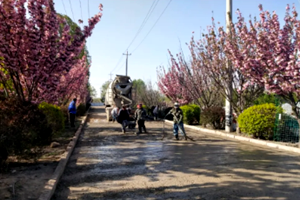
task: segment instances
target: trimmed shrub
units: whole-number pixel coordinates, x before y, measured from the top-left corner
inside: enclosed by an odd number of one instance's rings
[[[272,103],[275,104],[276,102],[276,96],[273,94],[269,94],[265,93],[261,95],[254,101],[255,106],[256,105],[259,105],[268,103]]]
[[[26,158],[36,158],[36,157],[44,145],[50,144],[52,135],[52,130],[48,123],[45,115],[39,110],[37,105],[27,102],[20,102],[16,99],[10,98],[0,102],[0,138],[1,156],[2,162],[10,155],[15,155],[19,157]]]
[[[91,107],[91,103],[86,103],[86,111]]]
[[[150,109],[145,105],[143,103],[142,107],[146,112],[146,113],[149,117],[151,114],[151,109]]]
[[[143,110],[144,108],[147,112],[148,110],[147,106],[143,104],[142,106]]]
[[[64,118],[64,123],[65,125],[69,123],[69,117],[68,106],[64,106],[60,107],[60,108]]]
[[[179,107],[182,109],[183,113],[183,120],[185,124],[190,124],[188,125],[195,124],[199,124],[200,112],[200,107],[194,104],[188,104],[190,105],[186,105]]]
[[[86,110],[86,105],[82,103],[78,105],[77,110],[77,116],[84,116],[86,112],[87,108]]]
[[[220,107],[210,107],[212,108],[207,108],[202,111],[201,114],[201,123],[205,128],[207,124],[211,125],[214,129],[222,129],[224,128],[225,116],[225,112],[224,108]]]
[[[63,113],[60,107],[55,105],[49,104],[45,102],[39,104],[38,108],[46,117],[48,123],[51,128],[52,128],[54,136],[55,135],[57,135],[64,131],[65,127],[64,121],[65,123],[65,121]]]
[[[275,120],[276,116],[276,112],[278,112],[282,113],[282,109],[281,107],[277,107],[272,103],[266,103],[268,104],[255,105],[243,111],[243,112],[238,118],[238,124],[242,132],[257,138],[261,138],[268,139],[273,137],[274,131]]]

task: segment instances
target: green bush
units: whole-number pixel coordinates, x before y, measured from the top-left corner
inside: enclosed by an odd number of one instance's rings
[[[149,115],[151,114],[150,110],[147,106],[143,104],[142,107],[146,112],[148,116]]]
[[[238,118],[238,124],[242,132],[252,136],[255,137],[267,139],[271,137],[272,138],[273,137],[276,114],[276,112],[278,112],[282,113],[282,109],[281,107],[277,107],[272,103],[266,103],[268,104],[255,105],[243,111],[243,112]]]
[[[143,104],[142,106],[143,110],[144,108],[147,112],[148,110],[147,106]]]
[[[64,120],[64,124],[68,124],[69,122],[69,115],[68,106],[63,106],[60,108],[63,115]]]
[[[273,94],[269,94],[265,93],[261,95],[254,101],[255,106],[256,105],[259,105],[268,103],[272,103],[275,104],[276,102],[276,96]],[[278,101],[280,100],[279,98]]]
[[[211,125],[214,129],[223,129],[224,127],[225,116],[225,112],[224,108],[220,107],[210,107],[212,108],[207,108],[202,111],[201,114],[201,123],[205,128],[207,124]]]
[[[2,163],[8,156],[13,155],[24,158],[36,158],[41,151],[42,147],[50,143],[52,135],[52,130],[49,126],[47,122],[46,116],[39,110],[37,105],[27,102],[21,102],[13,98],[9,98],[11,99],[6,99],[0,102],[0,155],[0,163]]]
[[[183,112],[183,122],[186,124],[190,124],[188,125],[195,124],[199,124],[200,114],[200,107],[194,104],[188,104],[190,105],[185,105],[180,107]]]
[[[84,116],[86,112],[87,108],[86,110],[86,105],[82,103],[78,105],[77,110],[77,116]]]
[[[38,105],[38,109],[46,116],[47,122],[52,129],[54,135],[57,135],[64,131],[65,127],[65,121],[63,113],[60,107],[55,105],[49,104],[45,102],[42,102],[42,103]]]

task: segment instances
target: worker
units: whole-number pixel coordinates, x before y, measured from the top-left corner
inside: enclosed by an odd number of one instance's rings
[[[114,107],[111,112],[112,117],[112,121],[115,122],[117,118],[119,110],[119,109],[115,104]]]
[[[131,114],[131,108],[128,104],[127,108],[126,108],[130,116]]]
[[[160,105],[156,105],[156,106],[153,111],[154,119],[154,120],[158,120],[159,106]]]
[[[142,133],[142,129],[144,129],[144,132],[147,133],[145,125],[146,113],[145,109],[143,107],[142,109],[142,104],[138,104],[137,106],[137,110],[135,112],[135,119],[138,123],[138,126],[139,132],[136,132],[136,134],[138,134]]]
[[[178,129],[182,130],[181,131],[181,135],[182,133],[183,137],[184,135],[186,140],[185,132],[183,124],[183,113],[181,109],[180,110],[179,105],[176,101],[176,103],[174,103],[174,108],[171,109],[167,115],[172,114],[173,116],[173,132],[176,140],[179,140],[178,133]]]
[[[68,108],[70,119],[70,123],[71,127],[75,127],[75,117],[77,112],[76,105],[77,100],[75,97],[72,102],[69,104]]]
[[[129,119],[129,115],[127,109],[126,111],[126,106],[123,106],[121,110],[119,111],[117,119],[118,123],[120,123],[122,126],[122,132],[125,133],[126,133],[126,127],[127,127],[129,123],[128,124]]]

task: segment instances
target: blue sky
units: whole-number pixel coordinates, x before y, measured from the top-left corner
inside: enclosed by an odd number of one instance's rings
[[[128,75],[133,79],[141,79],[155,83],[157,79],[156,69],[160,66],[168,67],[168,48],[174,54],[180,51],[180,44],[185,52],[187,52],[186,42],[189,42],[193,31],[196,38],[198,38],[201,30],[205,30],[211,23],[211,17],[214,17],[215,21],[225,25],[226,0],[172,0],[162,16],[147,37],[145,37],[168,4],[170,0],[159,0],[152,14],[145,25],[128,50],[132,54],[129,58],[128,69]],[[91,37],[87,41],[87,46],[92,59],[90,82],[99,95],[101,85],[106,81],[110,79],[110,73],[114,74],[125,74],[125,64],[126,56],[121,55],[124,53],[136,34],[152,4],[156,0],[54,0],[56,12],[66,14],[76,22],[82,18],[85,25],[90,14],[92,16],[98,12],[98,6],[101,2],[104,6],[102,19],[96,26]],[[281,21],[285,14],[285,9],[287,4],[294,4],[300,13],[300,4],[298,0],[233,0],[233,20],[236,21],[236,17],[235,13],[236,9],[240,9],[245,18],[258,16],[258,5],[262,4],[265,10],[274,11],[278,14]],[[146,39],[141,43],[144,38]]]

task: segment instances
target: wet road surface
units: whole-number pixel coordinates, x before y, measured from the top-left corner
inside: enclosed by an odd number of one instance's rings
[[[186,129],[188,135],[193,137],[196,141],[173,140],[172,127],[166,125],[166,137],[161,141],[163,124],[156,122],[146,122],[149,133],[136,136],[132,130],[123,135],[119,124],[105,121],[105,115],[103,107],[93,107],[89,120],[72,155],[60,182],[52,199],[139,199],[203,199],[207,200],[222,199],[276,199],[280,200],[291,199],[300,200],[300,155],[246,143],[214,137]]]

